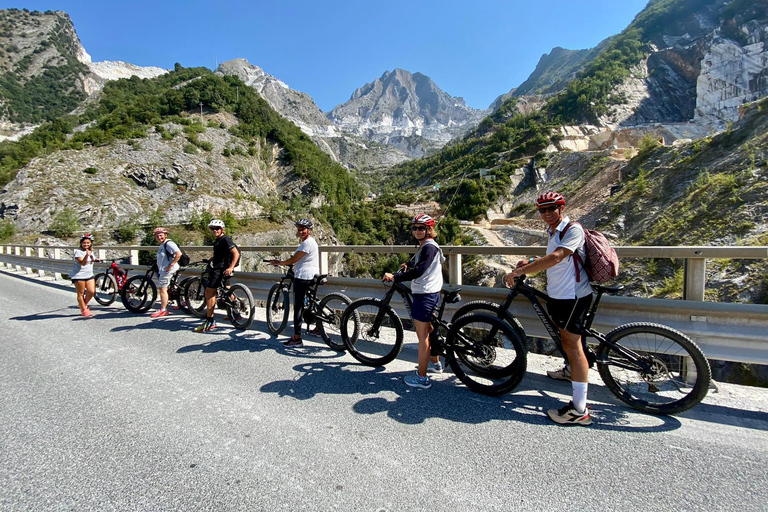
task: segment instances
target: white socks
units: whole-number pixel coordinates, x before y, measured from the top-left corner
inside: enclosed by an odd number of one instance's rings
[[[586,411],[587,395],[588,383],[584,382],[578,382],[572,381],[572,401],[575,408],[578,412],[582,413]]]

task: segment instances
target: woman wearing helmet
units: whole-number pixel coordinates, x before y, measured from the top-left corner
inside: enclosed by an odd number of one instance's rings
[[[156,259],[158,270],[158,288],[161,304],[160,310],[149,315],[153,318],[167,316],[169,313],[167,306],[169,300],[168,289],[171,280],[173,276],[179,269],[178,261],[183,254],[176,243],[168,238],[168,229],[164,227],[156,227],[153,233],[159,244],[157,252]]]
[[[294,265],[294,278],[293,282],[294,296],[294,314],[293,321],[294,335],[282,345],[290,347],[300,347],[304,345],[301,336],[301,329],[306,293],[315,275],[319,274],[319,252],[318,245],[312,235],[313,224],[310,219],[302,218],[295,222],[298,237],[301,243],[291,257],[285,260],[270,259],[271,264],[275,266]],[[316,329],[308,331],[312,334],[318,334]]]
[[[80,239],[80,247],[74,251],[74,267],[70,274],[70,278],[74,285],[76,290],[78,305],[82,316],[87,317],[91,317],[92,313],[88,306],[89,302],[95,293],[95,285],[93,267],[93,262],[98,261],[93,254],[93,245],[94,237],[89,233],[85,233]]]
[[[565,198],[557,192],[545,192],[536,199],[536,207],[542,219],[548,226],[547,232],[548,240],[546,255],[541,258],[531,258],[519,261],[516,268],[505,277],[506,286],[513,286],[515,278],[521,275],[546,270],[547,274],[547,293],[551,298],[547,304],[548,312],[559,329],[563,348],[567,356],[568,365],[559,371],[547,371],[548,377],[572,381],[572,401],[561,409],[548,409],[548,416],[558,424],[579,425],[590,425],[592,421],[587,406],[587,381],[589,366],[582,344],[581,335],[584,317],[591,304],[592,292],[588,276],[582,265],[574,266],[573,253],[578,252],[584,262],[586,258],[584,246],[585,240],[584,229],[577,223],[570,223],[570,219],[564,215]],[[578,280],[575,272],[579,272]]]
[[[427,389],[432,386],[427,372],[442,373],[443,369],[438,356],[431,356],[430,333],[433,329],[431,319],[433,312],[437,305],[443,284],[442,265],[445,259],[435,239],[435,220],[427,214],[420,214],[415,216],[412,222],[412,232],[419,244],[419,249],[411,260],[402,266],[408,269],[400,274],[385,273],[383,280],[396,282],[411,281],[413,303],[411,314],[418,339],[418,370],[416,374],[405,376],[404,380],[407,386]]]
[[[225,278],[231,276],[240,259],[240,252],[236,245],[229,236],[225,235],[225,225],[223,221],[218,219],[214,219],[209,222],[208,227],[212,232],[215,238],[213,245],[213,256],[208,264],[208,278],[205,284],[205,297],[207,309],[206,320],[200,325],[194,328],[193,332],[204,332],[212,330],[217,327],[214,314],[217,290]]]

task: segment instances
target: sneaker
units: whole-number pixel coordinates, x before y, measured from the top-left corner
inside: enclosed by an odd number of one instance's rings
[[[167,316],[169,315],[169,311],[166,309],[167,310],[163,310],[161,309],[150,315],[151,318],[156,318],[160,317]]]
[[[570,370],[568,366],[565,366],[559,370],[547,371],[547,376],[553,379],[558,380],[571,381],[571,374]]]
[[[215,329],[217,326],[214,320],[214,322],[205,321],[204,323],[198,326],[193,329],[194,332],[206,332]]]
[[[317,326],[312,329],[309,330],[308,333],[309,334],[313,336],[321,336],[321,332],[319,328]]]
[[[83,317],[92,317],[93,315],[93,314],[90,309],[86,309],[81,312]]]
[[[288,341],[284,342],[283,343],[284,346],[289,347],[301,347],[303,346],[303,342],[300,336],[294,335]]]
[[[435,363],[431,362],[430,362],[427,369],[428,373],[441,374],[443,373],[444,369],[443,364],[439,361]]]
[[[560,409],[551,409],[547,411],[548,416],[554,421],[559,424],[566,425],[578,425],[587,426],[593,424],[589,412],[589,407],[586,408],[585,412],[581,413],[577,412],[572,402],[569,402],[568,404]]]
[[[410,387],[425,389],[430,389],[431,385],[430,379],[426,376],[422,377],[417,374],[409,375],[404,377],[404,383]]]

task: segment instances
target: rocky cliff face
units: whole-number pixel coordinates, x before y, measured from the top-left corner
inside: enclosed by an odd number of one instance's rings
[[[444,92],[428,77],[419,73],[412,74],[402,69],[396,69],[391,72],[386,72],[380,77],[355,91],[349,101],[336,107],[328,114],[328,118],[340,129],[358,135],[366,140],[394,146],[413,157],[419,157],[446,144],[450,140],[466,133],[473,128],[489,113],[467,107],[462,98],[453,97]]]
[[[237,76],[247,85],[253,88],[281,115],[295,124],[305,133],[311,137],[316,144],[336,161],[349,168],[376,168],[394,165],[408,159],[408,155],[394,148],[373,144],[361,138],[353,136],[339,129],[325,115],[310,96],[305,93],[291,89],[288,85],[244,59],[235,59],[221,64],[216,72],[220,74]]]

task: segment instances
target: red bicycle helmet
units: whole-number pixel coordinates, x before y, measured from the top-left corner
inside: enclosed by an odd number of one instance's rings
[[[434,219],[430,216],[426,214],[418,214],[413,218],[412,224],[422,224],[428,227],[434,227],[435,223]]]
[[[81,236],[80,241],[81,242],[85,240],[90,240],[92,243],[95,239],[93,235],[89,233],[86,233]]]
[[[557,192],[545,192],[538,196],[536,203],[536,207],[539,208],[552,205],[559,206],[565,206],[566,202],[564,196]]]

